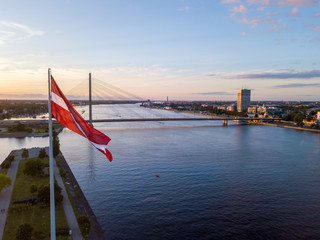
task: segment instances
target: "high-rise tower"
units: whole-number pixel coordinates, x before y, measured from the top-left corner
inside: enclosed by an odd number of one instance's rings
[[[238,90],[237,108],[238,113],[239,112],[243,112],[247,111],[248,107],[250,107],[250,98],[251,90],[247,89],[242,89]]]

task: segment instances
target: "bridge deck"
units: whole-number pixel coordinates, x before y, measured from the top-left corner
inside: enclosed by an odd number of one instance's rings
[[[225,118],[207,117],[204,117],[200,118],[153,118],[135,119],[136,118],[130,119],[98,119],[92,120],[93,123],[104,122],[131,122],[150,121],[221,121],[225,120],[236,121],[243,121],[262,120],[280,120],[278,119],[268,119],[242,118]]]

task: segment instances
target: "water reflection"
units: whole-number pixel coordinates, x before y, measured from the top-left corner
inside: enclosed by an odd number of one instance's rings
[[[92,146],[86,145],[88,146],[87,150],[89,154],[87,155],[89,155],[88,168],[88,181],[93,182],[97,181],[96,180],[96,169],[95,160],[94,151],[96,151]]]

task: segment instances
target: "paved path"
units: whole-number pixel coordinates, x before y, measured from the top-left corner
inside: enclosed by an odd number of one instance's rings
[[[0,239],[2,239],[6,220],[7,216],[7,212],[9,207],[10,202],[13,188],[16,177],[18,166],[21,159],[21,155],[22,151],[16,150],[14,150],[13,153],[16,156],[14,160],[11,164],[11,166],[8,170],[7,175],[11,178],[12,182],[11,186],[2,190],[0,193],[0,209],[5,209],[5,213],[1,212],[0,215]]]
[[[8,170],[7,175],[11,178],[12,182],[11,186],[7,188],[2,190],[0,193],[0,209],[5,209],[5,213],[0,213],[0,239],[2,239],[8,210],[9,207],[13,189],[16,177],[18,167],[21,159],[22,159],[21,155],[23,150],[19,149],[21,150],[13,150],[11,154],[15,155],[15,158],[11,165],[11,166]],[[29,153],[29,158],[33,158],[38,157],[39,151],[42,148],[30,148],[32,149],[28,149]]]
[[[56,164],[56,161],[54,161],[54,174],[58,184],[62,189],[61,193],[63,196],[63,202],[62,202],[64,210],[69,227],[72,231],[72,239],[82,239],[82,237],[80,229],[78,225],[77,220],[75,215],[71,204],[62,179],[60,175],[59,170]]]

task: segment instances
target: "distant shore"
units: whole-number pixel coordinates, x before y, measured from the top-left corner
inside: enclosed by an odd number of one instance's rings
[[[264,125],[278,127],[286,128],[291,129],[303,131],[307,131],[316,133],[320,133],[320,129],[305,128],[303,127],[294,126],[284,123],[272,123],[258,122],[260,123],[256,123],[254,124],[260,125]]]
[[[320,129],[315,129],[303,127],[295,126],[289,123],[281,122],[277,122],[269,123],[265,122],[251,123],[249,121],[249,124],[258,125],[264,125],[276,127],[280,127],[290,129],[298,130],[303,131],[307,131],[316,133],[320,133]],[[188,111],[186,111],[182,113],[186,113],[200,116],[216,118],[220,118],[219,117],[211,115],[196,113]],[[272,120],[271,118],[270,120]]]
[[[26,132],[19,132],[5,133],[1,133],[0,131],[0,138],[16,138],[33,137],[48,137],[49,135],[49,133],[48,132],[44,133],[38,133],[34,132],[30,133]],[[56,128],[56,130],[58,134],[62,131],[64,127],[58,127],[60,128]]]

